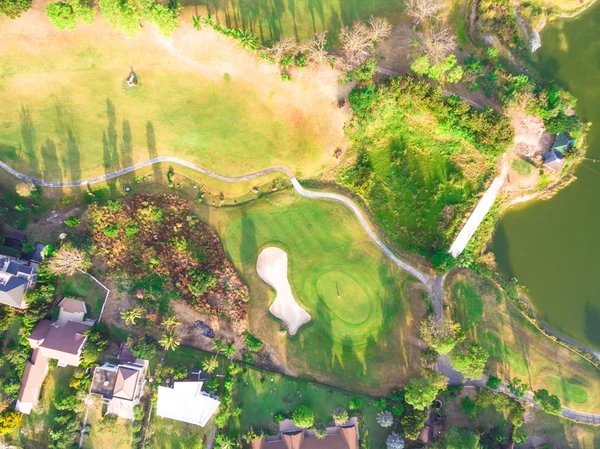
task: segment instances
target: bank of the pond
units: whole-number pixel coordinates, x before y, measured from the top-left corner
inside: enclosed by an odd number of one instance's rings
[[[595,349],[600,349],[600,298],[597,256],[600,252],[600,164],[586,159],[576,171],[577,180],[548,200],[519,205],[505,214],[499,222],[492,244],[499,270],[507,277],[515,277],[529,289],[529,297],[536,309],[539,318],[561,333]],[[555,80],[564,86],[578,98],[577,112],[584,121],[596,122],[587,135],[588,158],[600,159],[600,109],[597,105],[600,99],[600,87],[596,81],[600,78],[600,28],[596,25],[600,20],[600,6],[596,5],[588,11],[575,19],[557,21],[548,26],[542,34],[543,47],[532,56],[532,65],[543,77]]]

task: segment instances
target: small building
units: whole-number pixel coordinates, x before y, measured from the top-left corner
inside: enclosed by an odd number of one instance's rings
[[[128,362],[123,364],[115,365],[107,363],[100,367],[95,368],[91,386],[90,393],[101,397],[107,404],[107,414],[115,415],[125,419],[134,420],[134,407],[139,405],[143,391],[143,387],[146,381],[146,377],[149,361],[141,359],[136,359],[135,362]]]
[[[62,326],[68,322],[73,322],[84,323],[85,317],[87,310],[86,304],[82,301],[69,298],[64,298],[59,304],[59,314],[55,325]]]
[[[203,381],[177,381],[172,383],[172,386],[159,386],[158,390],[157,409],[157,416],[200,426],[204,427],[212,416],[217,412],[220,404],[217,397],[206,392],[202,391]]]
[[[29,262],[19,260],[8,255],[0,254],[0,303],[19,309],[23,309],[27,307],[25,299],[25,295],[30,288],[36,284],[38,271],[36,267]]]
[[[38,402],[41,388],[49,369],[50,358],[57,360],[59,367],[72,366],[79,366],[81,354],[85,346],[87,339],[85,332],[90,328],[86,323],[69,321],[62,325],[57,325],[58,321],[54,323],[44,319],[39,322],[27,339],[33,351],[31,360],[27,361],[21,382],[21,386],[15,410],[28,415]]]
[[[576,139],[564,132],[557,136],[550,150],[543,155],[543,162],[546,167],[558,172],[563,168],[565,161],[566,153],[572,149]]]
[[[317,439],[313,430],[308,430],[295,427],[292,420],[285,420],[280,423],[279,427],[280,433],[275,436],[264,436],[251,442],[251,449],[359,449],[359,436],[356,418],[351,418],[348,422],[341,426],[337,426],[327,427],[327,436],[323,439]]]

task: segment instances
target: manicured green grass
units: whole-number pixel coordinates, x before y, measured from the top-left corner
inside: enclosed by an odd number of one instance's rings
[[[114,424],[106,425],[103,422],[103,412],[101,403],[89,406],[88,417],[88,423],[90,426],[90,433],[84,439],[83,449],[118,449],[131,447],[132,441],[132,425],[131,421],[123,419],[118,419]]]
[[[101,287],[92,279],[86,275],[78,273],[61,280],[58,290],[59,297],[68,297],[81,300],[86,303],[88,310],[88,316],[95,319],[99,317],[100,312],[106,296],[106,291]]]
[[[532,169],[532,165],[526,161],[525,161],[521,159],[515,159],[512,163],[512,167],[514,171],[518,173],[520,175],[528,175],[531,173]]]
[[[544,336],[513,307],[507,298],[498,303],[497,297],[498,289],[472,272],[461,271],[456,272],[447,279],[445,286],[451,316],[465,327],[471,324],[471,317],[464,310],[459,297],[449,293],[460,291],[469,291],[471,296],[478,296],[483,304],[483,312],[479,318],[467,331],[467,337],[480,343],[490,354],[488,365],[490,372],[507,381],[517,376],[534,390],[545,388],[552,394],[556,394],[565,406],[584,411],[595,413],[600,412],[600,374],[594,366],[573,352]]]
[[[414,319],[418,320],[425,306],[410,295],[406,274],[391,263],[368,238],[350,211],[337,203],[304,199],[286,191],[243,206],[218,209],[200,208],[199,214],[207,219],[220,235],[226,251],[249,286],[251,295],[249,316],[250,330],[273,347],[289,368],[297,372],[360,391],[383,392],[406,381],[407,377],[418,368],[416,347],[414,343]],[[268,312],[268,307],[274,298],[274,291],[256,275],[256,261],[261,249],[268,246],[277,246],[287,251],[289,263],[288,276],[296,300],[313,318],[292,337],[281,331],[283,325]]]
[[[377,409],[373,398],[368,396],[362,396],[324,385],[278,374],[260,371],[251,368],[240,375],[241,381],[238,385],[236,401],[242,408],[243,412],[236,424],[237,430],[242,434],[252,426],[256,430],[261,429],[267,431],[272,423],[274,414],[281,412],[287,417],[301,404],[310,407],[315,415],[315,424],[322,422],[327,425],[333,424],[332,415],[335,409],[339,407],[349,410],[349,402],[354,398],[359,398],[360,406],[358,411],[362,413],[369,432],[370,447],[383,447],[389,431],[382,428],[376,422]],[[349,411],[351,417],[355,412]]]
[[[455,312],[461,316],[458,319],[463,325],[465,329],[470,328],[476,324],[483,312],[483,302],[474,287],[470,285],[456,282],[452,295],[455,306]]]

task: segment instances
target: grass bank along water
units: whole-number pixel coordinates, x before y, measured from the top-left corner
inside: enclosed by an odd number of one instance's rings
[[[600,218],[600,200],[597,194],[600,184],[600,169],[592,162],[586,159],[576,171],[577,180],[548,201],[541,201],[520,206],[508,212],[500,221],[493,240],[493,248],[500,271],[507,277],[517,277],[529,290],[529,296],[540,318],[558,331],[596,349],[600,349],[600,298],[598,294],[596,254],[600,251],[600,240],[596,237]],[[600,77],[600,71],[596,64],[600,33],[596,24],[600,17],[600,7],[596,6],[576,19],[554,22],[543,33],[544,46],[533,56],[532,63],[543,76],[557,80],[578,97],[577,112],[586,121],[596,122],[600,120],[597,105],[600,94],[598,86],[590,80]],[[588,158],[600,158],[600,128],[594,124],[587,135]]]

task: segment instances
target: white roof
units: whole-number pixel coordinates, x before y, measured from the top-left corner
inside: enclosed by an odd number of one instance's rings
[[[217,412],[220,402],[201,392],[203,382],[174,382],[173,388],[159,386],[158,392],[157,411],[158,416],[204,427],[211,417]]]

